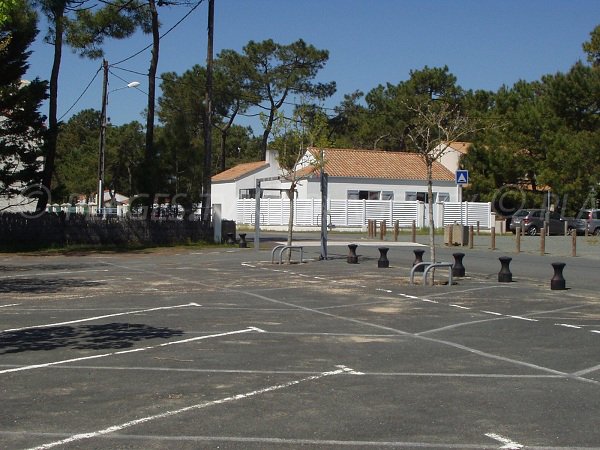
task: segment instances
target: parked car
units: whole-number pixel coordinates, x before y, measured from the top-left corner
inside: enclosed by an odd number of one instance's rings
[[[600,209],[587,209],[582,211],[578,214],[577,218],[572,220],[570,224],[572,228],[576,230],[577,234],[585,234],[587,229],[587,234],[592,234],[598,236],[600,235]]]
[[[549,229],[549,234],[563,234],[566,220],[559,213],[542,209],[520,209],[513,214],[509,229],[514,233],[516,233],[516,228],[520,228],[525,234],[532,235],[537,235],[546,222]]]

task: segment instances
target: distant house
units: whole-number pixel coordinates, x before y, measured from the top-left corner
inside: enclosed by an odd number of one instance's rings
[[[319,150],[309,147],[298,169],[298,173],[303,176],[297,187],[297,199],[320,199],[320,167],[313,167],[314,155],[323,151],[324,169],[328,176],[328,198],[339,200],[364,200],[427,201],[427,185],[426,166],[421,157],[416,153],[330,148]],[[277,161],[277,151],[270,150],[265,161],[242,164],[213,176],[211,193],[212,203],[221,205],[223,218],[232,220],[236,219],[236,200],[256,197],[256,180],[280,177],[284,174]],[[454,173],[437,161],[433,167],[433,195],[436,202],[459,201]],[[261,182],[262,198],[278,198],[287,197],[286,189],[290,184],[283,179]]]
[[[453,174],[459,169],[460,165],[460,158],[467,153],[472,144],[468,142],[460,142],[456,141],[448,144],[440,144],[443,145],[448,145],[448,147],[439,159],[439,162],[449,170]],[[438,150],[440,147],[438,145]]]

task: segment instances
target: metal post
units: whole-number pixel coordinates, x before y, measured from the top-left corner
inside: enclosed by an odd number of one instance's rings
[[[321,253],[319,259],[323,260],[327,260],[327,254],[328,226],[327,222],[328,216],[327,208],[328,180],[328,175],[321,169]],[[322,150],[321,155],[321,159],[323,160],[324,155]]]
[[[256,182],[255,193],[255,223],[254,244],[255,251],[259,251],[260,243],[260,209],[261,187],[261,180],[257,178]]]

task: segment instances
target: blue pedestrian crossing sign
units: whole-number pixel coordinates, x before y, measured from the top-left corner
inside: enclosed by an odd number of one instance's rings
[[[456,184],[461,185],[468,184],[469,182],[469,174],[468,170],[457,170],[455,174]]]

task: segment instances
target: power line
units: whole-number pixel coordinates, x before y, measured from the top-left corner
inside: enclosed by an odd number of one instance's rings
[[[62,120],[77,104],[85,94],[88,90],[102,69],[100,66],[88,84],[84,89],[83,91],[75,101],[68,109],[68,110],[59,117],[58,121]]]
[[[193,12],[205,1],[203,0],[199,0],[190,10],[187,14],[186,14],[170,28],[164,33],[160,35],[159,40],[166,36],[184,21]],[[132,59],[152,47],[153,43],[146,46],[146,47],[130,56],[111,65],[115,66]]]

